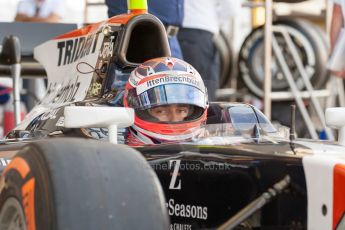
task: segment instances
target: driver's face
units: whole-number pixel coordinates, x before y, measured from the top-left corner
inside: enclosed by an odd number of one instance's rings
[[[176,122],[183,121],[188,115],[189,111],[189,107],[188,105],[184,105],[172,104],[174,105],[160,106],[156,107],[149,110],[150,115],[156,118],[160,121],[165,122]]]

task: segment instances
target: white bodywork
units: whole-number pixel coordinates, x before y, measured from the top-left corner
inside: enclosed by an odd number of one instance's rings
[[[310,156],[303,157],[303,165],[305,173],[307,187],[308,207],[308,230],[329,230],[334,229],[333,222],[335,213],[334,212],[334,205],[340,205],[340,207],[345,207],[345,205],[337,203],[337,200],[334,196],[335,190],[343,186],[338,184],[334,184],[334,176],[338,173],[335,169],[336,166],[345,166],[345,148],[342,146],[332,145],[328,145],[320,143],[300,142],[296,143],[306,146],[312,150]],[[342,180],[341,183],[344,184],[345,180]]]
[[[39,115],[44,113],[43,119],[53,119],[60,107],[84,100],[90,87],[91,82],[96,68],[97,61],[100,55],[104,36],[102,32],[104,25],[100,25],[99,27],[90,31],[86,35],[78,36],[66,36],[62,38],[57,38],[46,42],[34,49],[34,56],[43,66],[47,72],[48,80],[48,86],[47,91],[41,102],[29,112],[20,125],[14,129],[24,130],[30,123],[34,119]]]
[[[329,127],[334,128],[339,130],[339,134],[338,141],[339,144],[345,146],[345,108],[338,107],[340,108],[327,108],[326,113],[326,123]]]
[[[109,136],[109,142],[116,144],[117,142],[117,128],[124,128],[130,126],[134,123],[134,111],[132,108],[116,107],[105,107],[83,106],[67,106],[64,110],[64,126],[68,128],[92,128],[96,127],[101,128],[108,128]]]

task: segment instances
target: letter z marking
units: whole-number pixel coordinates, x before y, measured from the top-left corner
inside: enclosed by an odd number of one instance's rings
[[[177,178],[179,171],[181,160],[170,160],[169,163],[169,167],[170,169],[173,164],[175,161],[172,177],[170,182],[169,189],[174,190],[180,190],[181,188],[181,179],[178,180],[178,184],[177,182],[176,184]]]

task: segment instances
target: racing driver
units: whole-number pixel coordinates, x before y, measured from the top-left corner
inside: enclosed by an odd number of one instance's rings
[[[207,93],[206,88],[200,75],[191,65],[179,59],[171,57],[160,57],[145,62],[133,70],[126,85],[124,96],[124,106],[134,108],[135,110],[135,118],[134,125],[129,128],[126,140],[126,144],[131,145],[137,145],[167,143],[173,143],[183,141],[190,139],[193,135],[205,121],[208,104]]]

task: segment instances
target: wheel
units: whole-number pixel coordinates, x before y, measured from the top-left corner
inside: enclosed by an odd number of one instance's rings
[[[296,47],[305,69],[310,79],[313,86],[317,89],[324,86],[325,82],[328,80],[329,74],[326,68],[327,56],[328,49],[324,40],[325,36],[316,26],[303,20],[293,20],[285,19],[274,22],[275,25],[279,25],[286,28]],[[258,27],[249,34],[242,45],[239,55],[239,67],[241,79],[251,92],[259,97],[263,97],[264,65],[264,46],[263,42],[264,32],[264,27]],[[300,90],[304,88],[304,84],[296,65],[289,50],[281,34],[274,33],[278,43],[282,47],[285,59],[290,70],[297,85]],[[288,90],[289,86],[279,65],[273,53],[271,66],[272,72],[272,91],[283,91]]]
[[[168,229],[169,221],[161,188],[155,173],[140,153],[124,145],[115,145],[99,141],[68,138],[70,139],[53,139],[29,144],[22,149],[5,169],[1,179],[2,188],[0,196],[0,226],[1,230],[12,229],[49,229],[53,230],[72,229]]]
[[[221,32],[215,37],[214,42],[219,54],[220,60],[220,65],[219,84],[220,82],[219,88],[223,88],[227,87],[229,80],[230,80],[233,68],[233,50],[230,43],[228,41],[223,31],[219,31]]]

